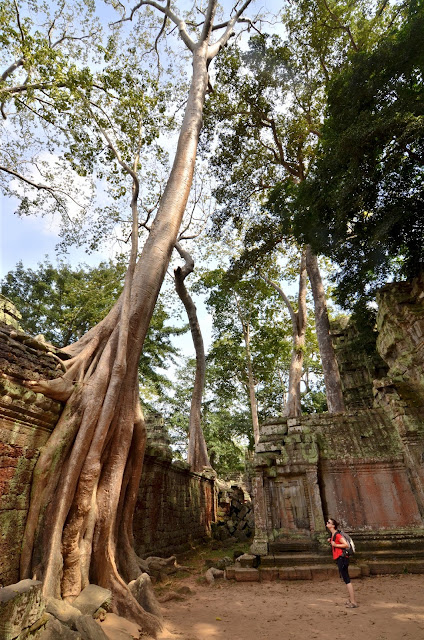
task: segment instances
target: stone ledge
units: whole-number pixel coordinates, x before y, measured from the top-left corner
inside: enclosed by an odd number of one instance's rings
[[[236,581],[245,582],[258,582],[260,578],[258,569],[250,568],[235,568],[234,573],[234,577]]]

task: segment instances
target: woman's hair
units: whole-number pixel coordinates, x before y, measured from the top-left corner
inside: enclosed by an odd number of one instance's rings
[[[334,527],[336,528],[334,529],[338,529],[339,525],[337,521],[333,518],[328,518],[327,521],[331,521],[332,522]]]

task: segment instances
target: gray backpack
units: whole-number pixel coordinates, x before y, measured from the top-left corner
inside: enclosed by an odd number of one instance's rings
[[[350,557],[354,555],[355,553],[355,545],[351,537],[343,531],[338,529],[338,533],[341,534],[344,539],[345,539],[349,546],[348,548],[343,549],[342,554],[343,557]]]

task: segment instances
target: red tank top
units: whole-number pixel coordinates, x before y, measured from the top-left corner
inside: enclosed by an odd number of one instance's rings
[[[342,548],[332,546],[332,551],[333,559],[336,561],[338,557],[342,556],[343,550]],[[333,539],[336,544],[341,544],[344,540],[341,534],[337,532],[336,532],[332,539]]]

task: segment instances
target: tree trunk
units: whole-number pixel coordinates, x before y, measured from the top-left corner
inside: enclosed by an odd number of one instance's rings
[[[301,256],[299,278],[298,305],[298,310],[294,315],[296,320],[292,322],[293,328],[293,349],[289,373],[288,398],[285,414],[288,416],[297,416],[301,414],[300,390],[300,386],[303,370],[303,364],[307,318],[306,303],[306,280],[307,276],[306,269],[306,253],[303,249]]]
[[[211,467],[201,423],[201,408],[205,381],[206,363],[203,339],[197,316],[196,307],[184,284],[184,279],[194,270],[194,262],[189,253],[183,250],[177,242],[176,248],[185,261],[185,265],[174,270],[176,290],[186,310],[196,354],[196,368],[194,385],[191,404],[189,427],[188,461],[193,471],[200,472],[206,467]]]
[[[58,424],[41,454],[35,469],[21,563],[21,578],[34,577],[43,580],[44,595],[73,599],[87,583],[93,582],[112,590],[114,611],[140,624],[145,632],[155,636],[160,626],[159,620],[144,610],[128,590],[126,582],[137,572],[138,561],[132,549],[130,526],[140,477],[146,435],[138,400],[138,362],[156,301],[177,236],[191,186],[208,77],[207,69],[208,59],[207,42],[195,47],[193,54],[193,77],[174,163],[156,218],[134,271],[129,270],[121,298],[105,319],[78,341],[64,350],[72,357],[64,363],[65,372],[60,387],[47,381],[27,382],[29,387],[67,402]]]
[[[288,395],[286,406],[284,414],[289,417],[297,416],[301,414],[300,390],[300,386],[303,369],[304,350],[307,319],[306,298],[306,282],[307,278],[306,265],[306,250],[302,249],[299,273],[298,310],[299,311],[295,312],[288,298],[282,289],[275,283],[265,276],[261,276],[266,282],[276,290],[285,303],[290,314],[292,324],[293,342],[293,346],[292,355],[289,372]]]
[[[306,249],[306,266],[312,290],[314,302],[316,331],[321,358],[326,389],[327,404],[329,413],[339,413],[345,410],[339,370],[330,333],[330,327],[325,293],[316,256],[308,245]]]
[[[252,365],[252,361],[250,349],[250,335],[249,326],[243,323],[243,332],[245,344],[246,358],[246,363],[248,378],[248,388],[251,411],[253,430],[255,444],[257,444],[259,440],[259,422],[255,389],[255,384]]]

